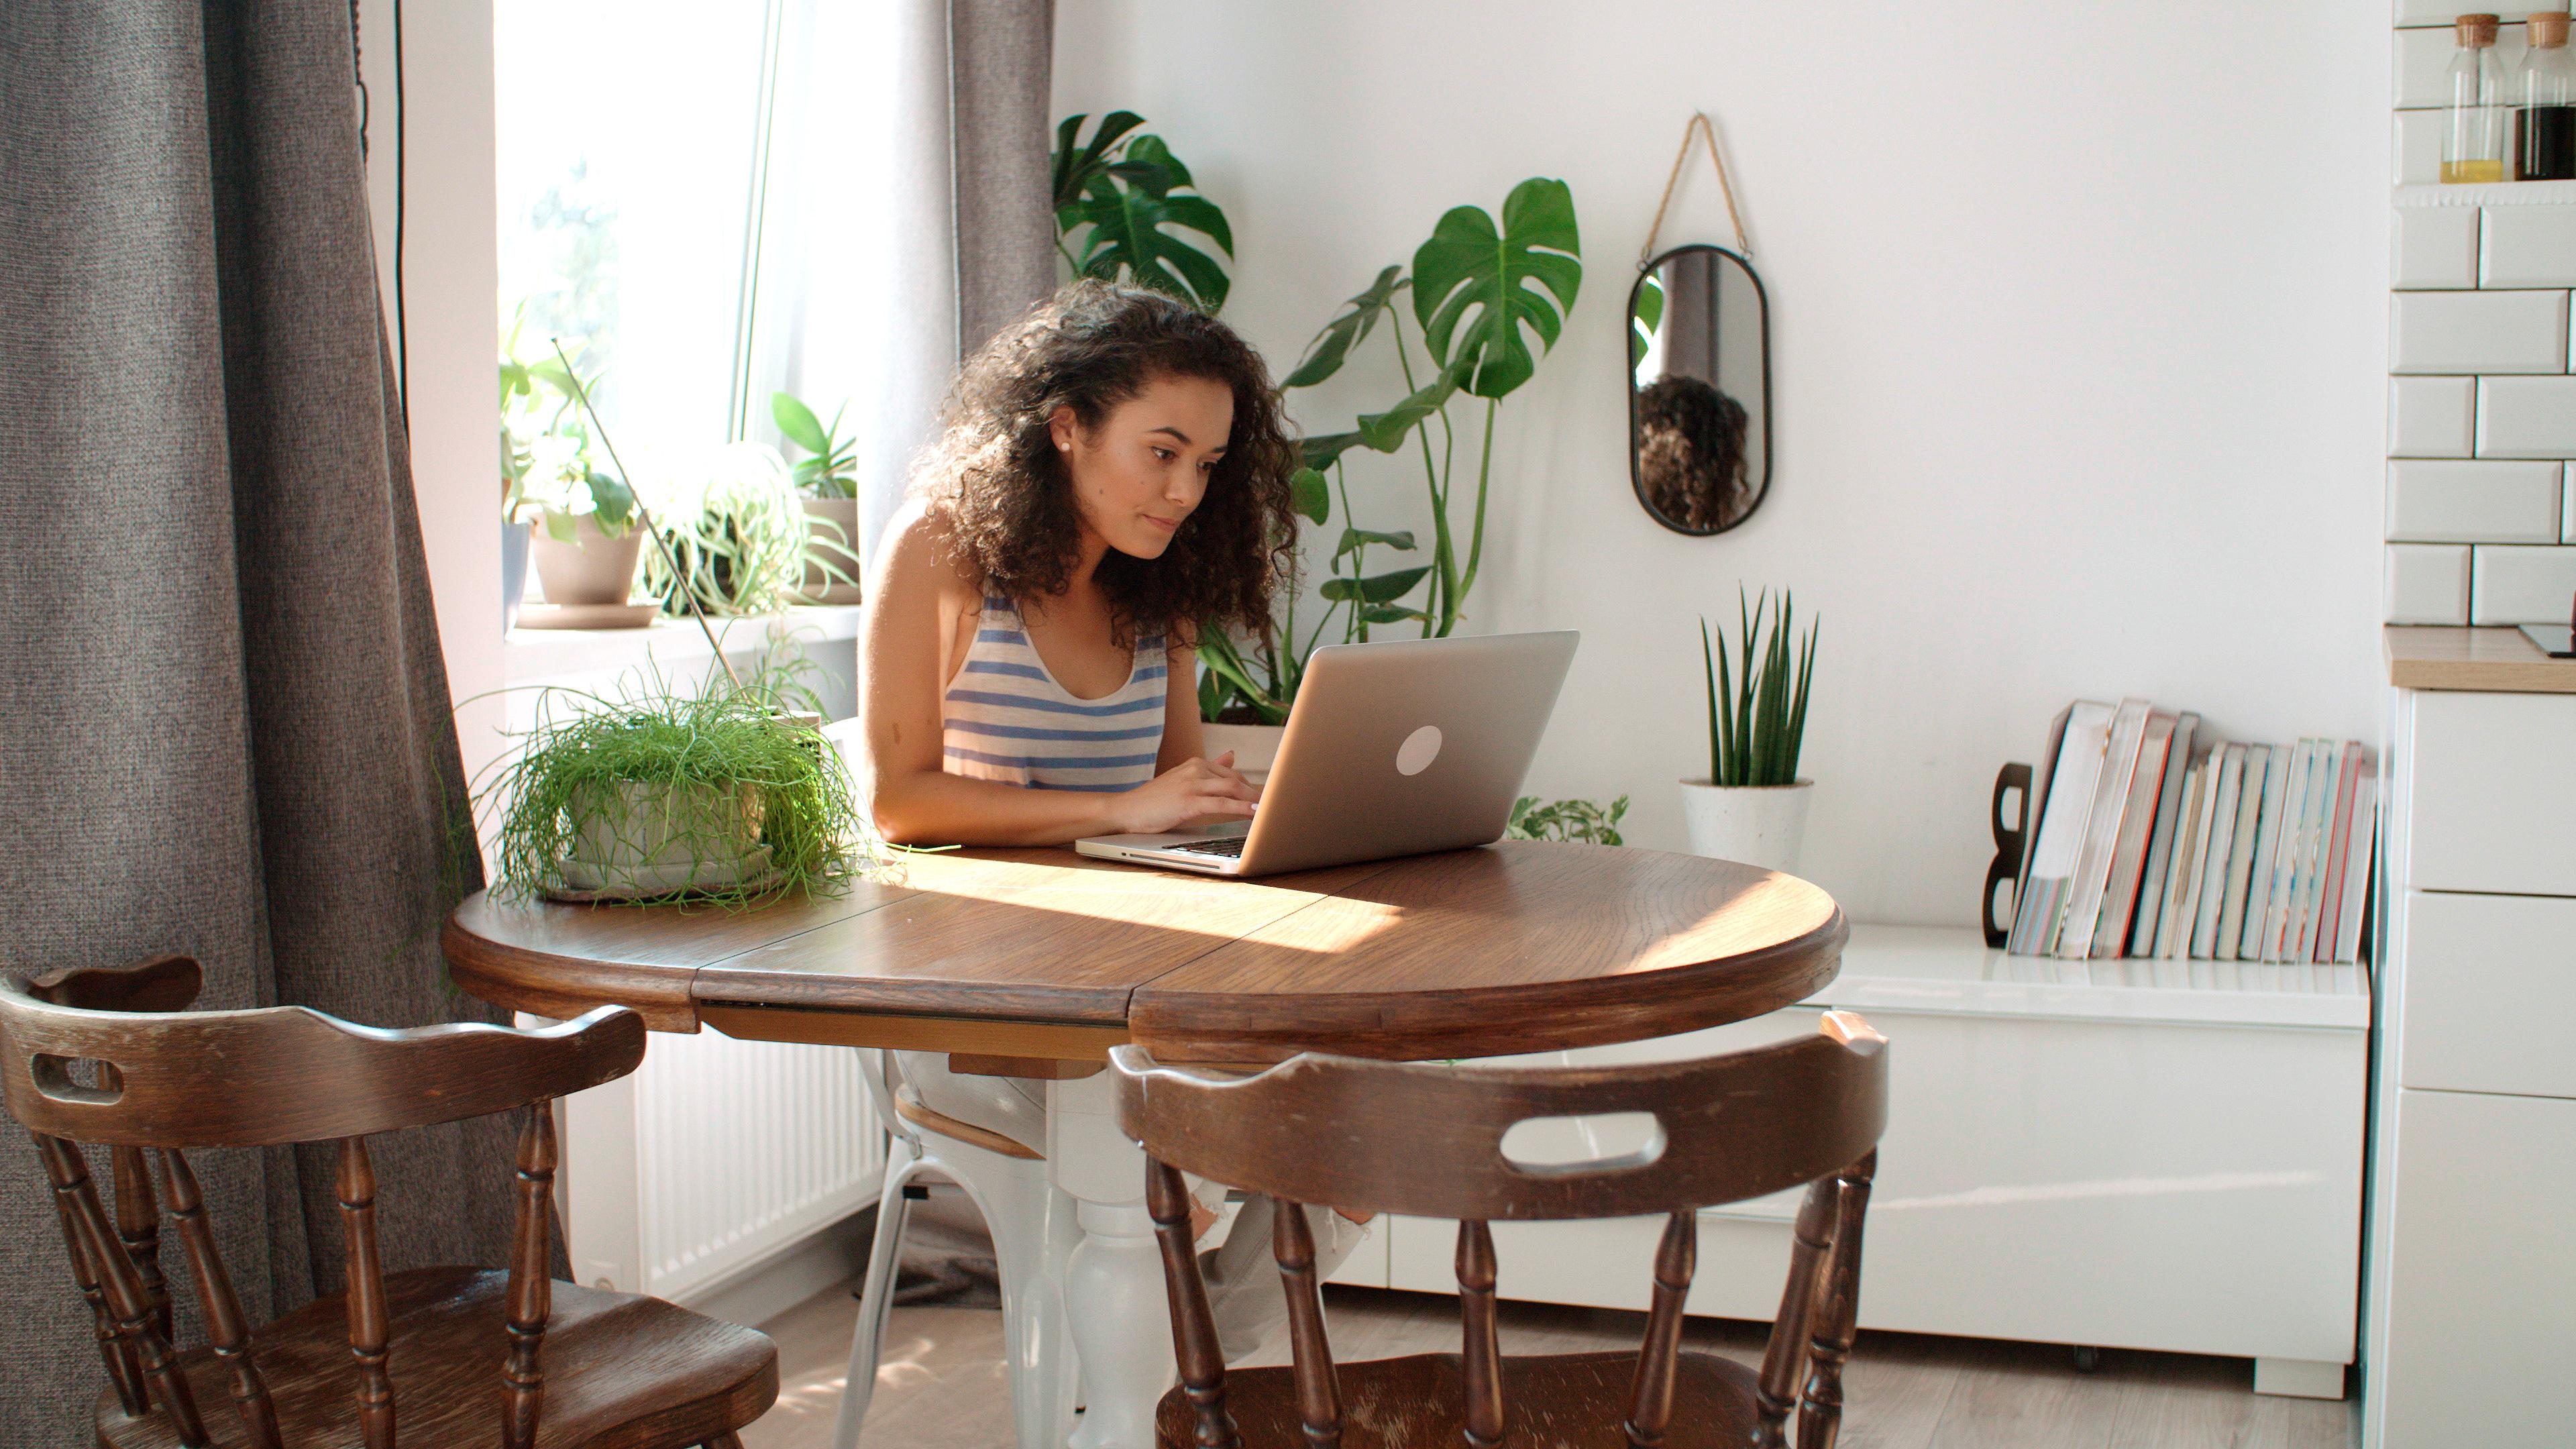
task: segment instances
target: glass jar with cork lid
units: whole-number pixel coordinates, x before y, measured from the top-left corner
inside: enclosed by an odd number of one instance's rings
[[[2531,13],[2526,22],[2528,48],[2510,90],[2515,106],[2516,180],[2576,180],[2576,57],[2569,50],[2570,16],[2566,11]]]
[[[2440,177],[2443,183],[2488,183],[2505,181],[2509,121],[2504,74],[2494,49],[2500,22],[2495,14],[2459,15],[2455,25],[2458,49],[2449,71],[2449,94],[2444,125]]]

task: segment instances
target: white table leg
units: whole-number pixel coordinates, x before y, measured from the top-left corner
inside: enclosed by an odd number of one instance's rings
[[[1144,1203],[1144,1155],[1116,1126],[1111,1075],[1104,1073],[1080,1080],[1051,1083],[1047,1154],[1057,1185],[1075,1199],[1083,1238],[1073,1251],[1066,1271],[1065,1300],[1079,1365],[1085,1410],[1069,1442],[1071,1449],[1153,1449],[1155,1405],[1177,1375],[1155,1229]]]

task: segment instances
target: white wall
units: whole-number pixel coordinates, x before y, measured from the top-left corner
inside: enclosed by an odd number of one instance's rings
[[[469,781],[501,752],[503,676],[495,359],[498,351],[491,0],[454,0],[447,4],[406,6],[402,18],[404,208],[402,245],[414,482],[451,693],[461,702],[457,727]],[[368,176],[380,285],[389,333],[395,326],[395,196],[398,108],[392,0],[362,0],[359,39],[370,104]]]
[[[1235,224],[1238,286],[1225,314],[1284,368],[1339,301],[1418,244],[1447,205],[1498,206],[1514,181],[1538,173],[1571,182],[1589,271],[1569,332],[1504,415],[1495,523],[1471,628],[1580,627],[1586,640],[1531,783],[1546,794],[1635,794],[1633,843],[1678,846],[1677,777],[1706,771],[1694,613],[1733,614],[1737,586],[1789,585],[1824,624],[1804,769],[1821,783],[1804,869],[1861,920],[1968,923],[1991,848],[1984,811],[1996,766],[2033,758],[2050,715],[2070,697],[2142,694],[2204,713],[2234,739],[2316,732],[2374,739],[2389,128],[2386,14],[2329,0],[2250,6],[2199,0],[2141,9],[1986,0],[1858,13],[1679,0],[1572,8],[1539,0],[1208,6],[1169,0],[1058,0],[1056,110],[1138,109],[1174,146]],[[1773,305],[1778,470],[1769,503],[1744,528],[1706,541],[1663,532],[1631,500],[1620,382],[1625,291],[1684,121],[1698,107],[1719,122]],[[1723,240],[1724,211],[1698,159],[1663,241]],[[1420,479],[1381,459],[1361,511],[1398,522]],[[1383,381],[1302,404],[1316,432],[1393,398]]]

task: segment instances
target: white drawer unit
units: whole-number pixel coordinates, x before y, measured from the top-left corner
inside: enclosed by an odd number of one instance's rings
[[[1869,1220],[1860,1314],[1863,1327],[2240,1356],[2257,1360],[2259,1388],[2339,1395],[2356,1338],[2368,998],[2363,969],[2198,962],[2053,962],[1990,953],[1970,930],[1856,926],[1837,981],[1801,1008],[1710,1032],[1567,1054],[1589,1062],[1708,1054],[1812,1029],[1816,1007],[1839,1006],[1863,1013],[1892,1041],[1891,1114]],[[1658,1222],[1632,1219],[1595,1223],[1495,1225],[1500,1291],[1505,1297],[1621,1308],[1645,1307]],[[1704,1213],[1691,1313],[1766,1320],[1776,1312],[1794,1194]],[[1386,1286],[1453,1293],[1454,1224],[1395,1218],[1386,1228]]]
[[[2406,691],[2413,732],[2411,842],[2404,862],[2408,889],[2576,896],[2576,695]]]
[[[2570,1231],[2570,1204],[2576,1204],[2576,1101],[2407,1089],[2399,1093],[2392,1225],[2405,1245],[2391,1265],[2386,1287],[2390,1317],[2386,1347],[2374,1370],[2386,1399],[2377,1441],[2391,1448],[2564,1445],[2576,1434],[2576,1273],[2576,1231]]]
[[[2576,1241],[2576,1056],[2567,1045],[2576,1029],[2576,694],[2397,689],[2391,697],[2386,870],[2370,1182],[2371,1227],[2365,1275],[2363,1444],[2369,1449],[2447,1449],[2452,1446],[2576,1443]]]
[[[2576,939],[2576,898],[2410,892],[2407,906],[2409,972],[2401,1066],[2403,1087],[2576,1098]]]

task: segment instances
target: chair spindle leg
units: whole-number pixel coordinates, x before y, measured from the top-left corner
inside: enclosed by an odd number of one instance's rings
[[[1294,1369],[1304,1441],[1312,1449],[1338,1449],[1341,1438],[1341,1411],[1336,1374],[1322,1314],[1312,1233],[1302,1204],[1274,1197],[1274,1253],[1286,1292]]]
[[[143,1148],[119,1145],[111,1150],[114,1207],[117,1231],[153,1305],[155,1328],[167,1340],[173,1338],[171,1298],[160,1263],[160,1226],[152,1175]]]
[[[1459,1288],[1462,1334],[1462,1369],[1465,1417],[1464,1438],[1475,1449],[1491,1449],[1502,1441],[1504,1424],[1496,1309],[1497,1260],[1489,1224],[1479,1220],[1466,1220],[1459,1223],[1454,1269]]]
[[[120,1336],[136,1357],[143,1373],[182,1444],[193,1449],[211,1444],[198,1412],[190,1385],[168,1341],[154,1327],[153,1304],[101,1205],[80,1148],[67,1141],[38,1134],[37,1140],[59,1203],[67,1199],[87,1257],[97,1269]]]
[[[358,1369],[359,1383],[355,1396],[366,1449],[395,1449],[395,1401],[388,1368],[388,1312],[375,1221],[376,1178],[363,1137],[340,1139],[336,1187],[346,1235],[347,1310],[351,1350]]]
[[[1797,1399],[1812,1331],[1812,1311],[1831,1230],[1837,1193],[1835,1179],[1828,1177],[1810,1185],[1795,1223],[1790,1270],[1778,1313],[1769,1336],[1757,1386],[1757,1420],[1753,1442],[1756,1449],[1786,1449],[1785,1422]]]
[[[508,1293],[508,1354],[503,1373],[505,1384],[503,1436],[504,1449],[528,1449],[535,1443],[545,1387],[539,1356],[550,1316],[550,1197],[559,1155],[551,1100],[533,1103],[518,1143],[516,1170],[516,1213]]]
[[[55,1206],[78,1289],[92,1313],[94,1334],[104,1366],[124,1413],[138,1417],[149,1411],[150,1403],[140,1364],[133,1347],[122,1338],[102,1284],[102,1271],[87,1249],[71,1195],[57,1181],[54,1192]],[[34,1133],[34,1139],[51,1173],[52,1159],[47,1137]]]
[[[1223,1354],[1199,1269],[1190,1224],[1190,1196],[1180,1171],[1150,1157],[1147,1162],[1147,1201],[1161,1251],[1179,1375],[1194,1416],[1194,1442],[1201,1449],[1240,1449],[1241,1436],[1225,1404]]]
[[[1624,1428],[1632,1449],[1658,1449],[1670,1424],[1685,1301],[1696,1271],[1697,1219],[1695,1211],[1684,1209],[1671,1214],[1655,1259],[1655,1282],[1649,1320],[1637,1365],[1630,1414]]]
[[[181,1242],[207,1326],[208,1341],[218,1361],[230,1370],[235,1408],[255,1449],[282,1449],[274,1404],[250,1353],[251,1337],[240,1302],[219,1255],[203,1205],[201,1189],[182,1152],[162,1148],[160,1155],[169,1213]]]
[[[1811,1369],[1799,1415],[1797,1441],[1799,1449],[1832,1449],[1838,1436],[1843,1405],[1842,1375],[1856,1335],[1857,1301],[1865,1216],[1874,1176],[1876,1150],[1838,1175],[1834,1240],[1823,1270],[1822,1299],[1818,1306],[1811,1352]]]

